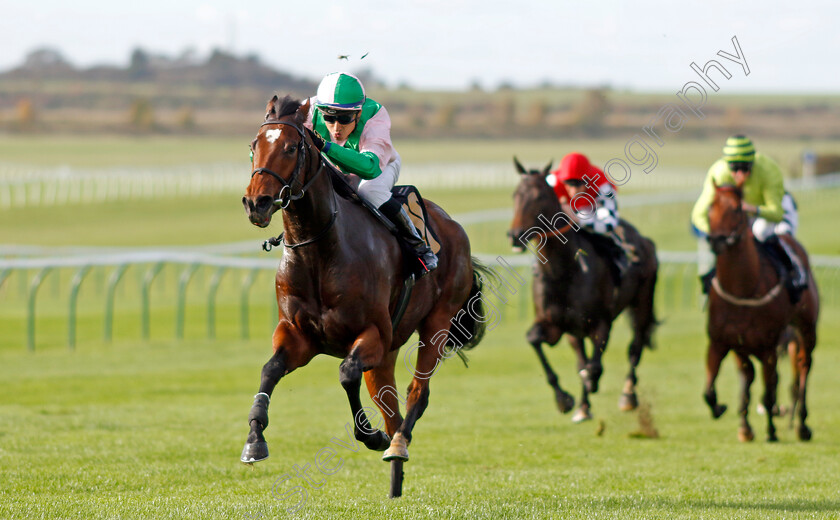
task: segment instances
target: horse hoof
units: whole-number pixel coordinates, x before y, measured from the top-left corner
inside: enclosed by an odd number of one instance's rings
[[[385,451],[391,445],[391,439],[386,432],[378,431],[369,437],[364,443],[367,448],[373,451]]]
[[[243,449],[240,460],[244,463],[251,464],[267,459],[269,455],[267,443],[263,441],[252,443],[246,443]]]
[[[798,438],[803,441],[810,441],[812,437],[812,433],[810,429],[806,426],[805,427],[804,425],[799,428],[798,433]]]
[[[394,436],[390,443],[390,445],[383,455],[382,460],[388,462],[394,460],[409,461],[409,456],[407,448],[408,446],[408,442],[403,434],[398,432]]]
[[[574,414],[572,418],[572,422],[577,424],[592,419],[592,416],[588,410],[578,409],[578,411]]]
[[[560,412],[566,414],[574,408],[575,402],[574,397],[569,394],[565,392],[557,393],[556,399],[557,405]]]
[[[714,419],[717,419],[723,415],[727,409],[727,405],[716,405],[713,410],[712,413]]]
[[[749,442],[754,440],[754,434],[751,428],[745,428],[743,427],[738,429],[738,440],[741,442]]]
[[[775,417],[781,417],[787,414],[787,410],[785,407],[779,407],[778,405],[774,405],[772,411],[772,415]],[[767,411],[766,407],[760,403],[756,407],[756,413],[759,415],[766,415]]]
[[[621,411],[630,411],[635,410],[638,406],[638,402],[637,397],[635,393],[623,393],[620,398],[618,406]]]

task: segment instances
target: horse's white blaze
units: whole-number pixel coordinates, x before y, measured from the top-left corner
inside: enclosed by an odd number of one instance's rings
[[[269,143],[273,143],[279,138],[281,133],[281,129],[272,129],[265,132],[265,136],[267,140]]]

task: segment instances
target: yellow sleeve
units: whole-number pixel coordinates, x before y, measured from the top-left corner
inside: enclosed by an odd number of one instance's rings
[[[708,213],[714,199],[715,193],[715,183],[719,186],[723,184],[734,184],[734,179],[729,171],[725,161],[719,160],[712,165],[706,176],[701,194],[694,206],[691,215],[691,222],[697,229],[706,234],[710,233]]]
[[[759,216],[771,222],[781,222],[784,212],[781,204],[784,193],[784,186],[783,175],[781,169],[776,162],[769,158],[757,153],[756,162],[752,174],[758,176],[761,183],[761,187],[759,191],[761,199],[754,202],[746,201],[756,205]]]

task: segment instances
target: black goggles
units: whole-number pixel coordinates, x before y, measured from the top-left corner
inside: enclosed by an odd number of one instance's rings
[[[751,162],[745,162],[740,161],[736,162],[729,162],[728,164],[730,171],[734,172],[739,171],[743,171],[748,173],[751,172],[752,164]]]
[[[355,120],[356,114],[354,113],[344,113],[335,115],[323,114],[323,118],[325,122],[329,123],[333,123],[337,122],[342,125],[346,125],[349,124]]]

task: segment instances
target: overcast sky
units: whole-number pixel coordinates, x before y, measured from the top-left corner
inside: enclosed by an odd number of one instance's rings
[[[398,0],[282,0],[268,1],[144,0],[133,2],[81,0],[43,0],[36,2],[0,0],[0,72],[19,65],[27,53],[42,46],[56,48],[77,67],[105,64],[125,66],[133,48],[174,57],[191,47],[203,58],[215,47],[239,54],[257,54],[265,64],[317,81],[328,71],[368,68],[392,87],[403,82],[417,88],[463,89],[475,83],[491,89],[504,82],[527,87],[546,82],[577,85],[609,84],[616,88],[673,92],[697,78],[689,65],[695,61],[700,67],[715,58],[733,75],[728,80],[718,75],[720,92],[815,92],[840,93],[840,30],[840,3],[824,0],[789,2],[725,1],[594,1]],[[734,54],[732,36],[736,36],[751,73],[747,77],[742,67],[717,55],[718,50]],[[350,55],[347,61],[337,59],[337,55]]]

